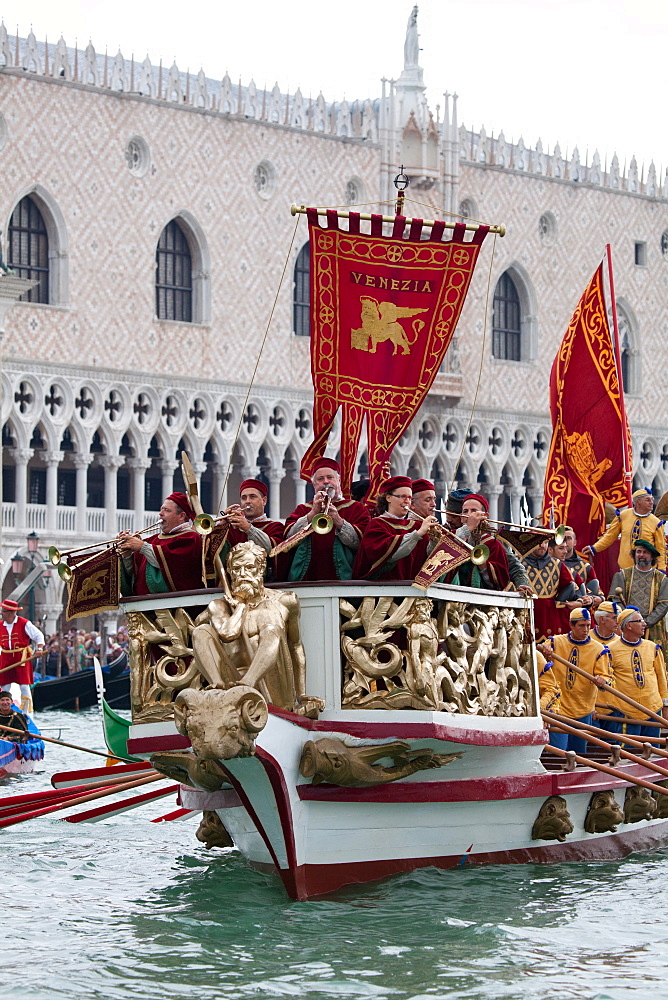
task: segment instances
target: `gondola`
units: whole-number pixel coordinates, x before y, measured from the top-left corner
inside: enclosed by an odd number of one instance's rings
[[[33,703],[35,711],[58,709],[76,710],[93,706],[97,704],[95,673],[93,669],[85,669],[63,677],[37,682],[32,691]],[[125,650],[103,670],[107,703],[116,709],[126,709],[130,707],[130,677],[127,652]]]

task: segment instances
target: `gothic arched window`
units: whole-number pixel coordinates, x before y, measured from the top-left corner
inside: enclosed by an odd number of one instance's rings
[[[513,280],[507,271],[499,279],[495,290],[493,302],[493,337],[492,352],[494,357],[505,360],[521,361],[521,311],[519,294]]]
[[[177,220],[171,220],[163,230],[158,243],[156,254],[156,314],[158,319],[192,323],[192,293],[193,289],[191,252],[184,232]]]
[[[310,336],[310,246],[308,242],[301,249],[296,260],[294,270],[293,297],[293,323],[294,333],[298,336]]]
[[[9,225],[9,237],[8,262],[20,278],[37,280],[38,284],[22,296],[21,300],[37,303],[49,303],[49,244],[46,226],[41,213],[33,198],[26,196],[18,204],[12,214]]]

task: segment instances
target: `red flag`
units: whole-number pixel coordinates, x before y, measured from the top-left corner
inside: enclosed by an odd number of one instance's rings
[[[336,212],[328,212],[329,228],[320,227],[315,210],[309,209],[312,322],[311,361],[314,389],[314,440],[301,462],[302,478],[309,478],[314,459],[322,455],[338,410],[342,408],[340,461],[344,491],[349,487],[353,475],[363,420],[367,420],[370,496],[388,474],[390,453],[422,403],[433,382],[455,330],[481,246],[489,227],[479,227],[470,242],[464,242],[465,227],[458,223],[449,242],[442,242],[444,223],[434,223],[429,240],[420,239],[422,221],[411,220],[410,237],[403,238],[406,219],[398,215],[392,237],[383,237],[381,216],[373,216],[371,235],[359,234],[359,215],[350,214],[350,231],[339,230]]]
[[[552,367],[550,383],[550,403],[553,432],[545,479],[544,504],[544,523],[549,524],[553,511],[555,523],[567,523],[574,529],[580,547],[595,542],[605,529],[604,501],[619,507],[630,504],[625,462],[631,468],[631,439],[618,377],[616,358],[606,314],[602,263],[585,290],[574,313]]]

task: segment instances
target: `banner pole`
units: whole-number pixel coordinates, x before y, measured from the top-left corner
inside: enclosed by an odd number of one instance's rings
[[[615,359],[619,389],[620,407],[622,419],[622,439],[624,462],[624,474],[626,486],[628,505],[632,507],[632,470],[630,466],[629,444],[628,440],[629,430],[625,404],[625,397],[622,374],[617,311],[612,264],[611,243],[606,245],[613,326],[612,343]]]

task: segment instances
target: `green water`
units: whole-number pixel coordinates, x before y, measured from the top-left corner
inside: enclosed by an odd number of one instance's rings
[[[621,862],[552,866],[517,866],[423,871],[318,902],[296,903],[287,900],[277,879],[250,871],[236,851],[206,851],[194,837],[197,820],[152,825],[150,819],[172,809],[171,797],[97,824],[71,825],[50,816],[0,831],[0,885],[11,906],[3,905],[5,976],[0,978],[0,996],[32,1000],[88,998],[159,1000],[284,997],[413,1000],[496,1000],[500,998],[562,1000],[638,1000],[663,997],[668,957],[668,925],[665,918],[668,851],[638,855]],[[63,769],[96,765],[94,758],[59,749],[50,751],[38,773],[0,785],[2,796],[49,786],[50,774]],[[36,721],[45,726],[63,725],[63,739],[101,748],[98,715],[92,710],[84,713],[43,713]]]

